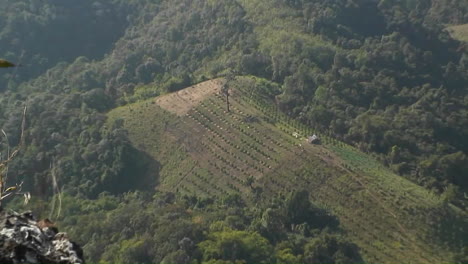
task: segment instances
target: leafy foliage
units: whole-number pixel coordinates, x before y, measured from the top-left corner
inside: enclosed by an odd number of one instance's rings
[[[338,224],[336,219],[310,203],[307,192],[292,193],[285,203],[263,205],[262,212],[240,211],[240,216],[227,219],[220,217],[230,207],[251,206],[236,195],[226,195],[208,210],[213,201],[205,198],[151,197],[159,179],[160,161],[135,148],[129,140],[121,118],[107,124],[105,112],[117,106],[130,107],[130,103],[178,90],[192,84],[223,75],[231,70],[239,74],[260,77],[253,86],[241,79],[239,83],[275,101],[283,113],[314,129],[371,153],[394,171],[442,196],[447,205],[466,209],[468,137],[467,87],[468,57],[466,45],[451,38],[441,25],[468,23],[466,2],[461,0],[347,1],[284,0],[214,1],[167,0],[149,1],[56,1],[0,0],[0,39],[2,43],[1,57],[24,67],[3,69],[0,78],[0,126],[9,136],[9,145],[18,145],[22,104],[28,105],[28,110],[25,148],[9,166],[9,180],[26,183],[22,186],[39,199],[48,200],[53,192],[50,174],[53,169],[65,194],[62,225],[83,243],[92,261],[187,263],[191,261],[281,262],[288,263],[325,261],[338,263],[360,261],[355,248],[336,234],[318,235],[325,226],[335,230]],[[239,245],[239,255],[223,254],[224,241]],[[221,221],[230,228],[208,231],[215,220]],[[261,192],[251,181],[243,184],[261,197]],[[362,163],[356,152],[344,152],[355,154],[353,163]],[[2,157],[6,156],[6,143],[2,142]],[[38,200],[36,207],[44,210],[45,205]]]
[[[207,202],[203,207],[199,206],[203,198],[198,197],[178,196],[171,193],[158,193],[152,197],[149,192],[131,192],[121,196],[117,196],[102,192],[97,199],[90,200],[73,197],[67,194],[63,198],[63,217],[57,219],[61,229],[68,230],[69,235],[83,245],[89,262],[118,263],[190,263],[283,263],[284,259],[296,260],[300,263],[308,263],[303,257],[313,254],[309,244],[324,237],[341,241],[329,246],[327,254],[350,260],[358,260],[360,255],[356,250],[357,247],[341,237],[338,231],[331,231],[326,228],[313,229],[318,236],[302,235],[289,231],[279,240],[272,242],[262,235],[257,229],[257,224],[268,209],[259,207],[260,211],[240,205],[232,205],[228,208],[223,202]],[[43,214],[47,213],[39,203],[32,206],[34,210],[41,210]],[[235,220],[234,215],[241,216]]]

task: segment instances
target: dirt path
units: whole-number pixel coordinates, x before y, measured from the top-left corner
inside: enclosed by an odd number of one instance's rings
[[[188,112],[194,107],[195,107],[207,97],[220,91],[224,79],[214,79],[197,84],[176,92],[169,94],[157,97],[155,101],[160,107],[179,116],[183,116]]]

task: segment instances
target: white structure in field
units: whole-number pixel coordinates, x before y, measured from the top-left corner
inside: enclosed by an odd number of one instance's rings
[[[314,144],[319,144],[320,142],[320,141],[319,137],[315,134],[311,135],[313,136],[308,137],[307,141],[309,142],[307,143]]]

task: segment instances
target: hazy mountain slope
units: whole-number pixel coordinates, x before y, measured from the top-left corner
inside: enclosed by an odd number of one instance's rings
[[[122,36],[132,20],[139,4],[122,1],[80,1],[79,3],[71,1],[32,1],[22,0],[18,1],[2,0],[0,4],[3,8],[0,12],[0,39],[2,45],[0,56],[25,66],[19,70],[10,71],[11,75],[2,75],[2,91],[8,86],[13,89],[21,82],[29,80],[43,73],[60,62],[71,62],[81,55],[94,59],[100,59],[111,50],[115,42]]]
[[[465,242],[465,231],[459,232],[466,223],[466,214],[453,207],[446,205],[437,197],[420,187],[392,173],[370,157],[340,142],[324,137],[324,145],[309,145],[304,137],[313,133],[311,129],[300,125],[276,112],[273,106],[261,103],[254,89],[255,81],[249,78],[241,78],[237,88],[232,90],[230,112],[226,111],[224,99],[216,88],[220,80],[201,83],[195,87],[182,90],[179,95],[158,97],[118,108],[109,113],[109,127],[114,123],[120,123],[128,132],[133,145],[161,162],[161,168],[158,189],[168,191],[218,199],[228,194],[239,193],[251,203],[268,200],[279,193],[306,188],[311,194],[313,203],[325,206],[338,216],[343,228],[360,248],[366,261],[391,263],[400,262],[418,262],[422,263],[447,262],[447,253]],[[191,109],[181,110],[175,106],[185,99],[187,104],[204,89],[211,90],[213,94],[200,102],[194,102]],[[444,218],[450,218],[454,226],[446,226]],[[446,248],[444,243],[450,243],[452,248]],[[294,131],[299,134],[298,139],[293,136]]]
[[[269,222],[288,230],[280,242],[271,240],[280,261],[293,263],[313,259],[314,251],[323,241],[313,244],[306,225],[295,228],[283,223],[282,213],[289,190],[315,183],[323,193],[311,194],[315,202],[333,205],[333,210],[348,229],[358,231],[353,240],[371,253],[362,253],[367,258],[391,262],[390,252],[396,251],[417,262],[432,258],[433,252],[445,252],[444,260],[452,261],[451,253],[467,245],[456,236],[465,234],[461,217],[466,213],[468,148],[467,75],[468,64],[466,45],[453,39],[444,31],[445,23],[466,23],[466,1],[407,0],[401,1],[321,1],[309,0],[193,1],[189,0],[133,1],[5,1],[0,18],[3,57],[23,63],[23,67],[5,70],[0,86],[0,127],[8,134],[8,142],[1,140],[2,158],[7,154],[7,145],[16,146],[19,141],[22,105],[28,105],[26,144],[8,170],[10,183],[24,181],[24,188],[38,199],[34,208],[43,210],[54,191],[51,174],[55,174],[66,198],[67,219],[59,218],[84,242],[93,237],[86,248],[93,252],[93,261],[161,262],[165,258],[202,260],[201,253],[189,250],[181,254],[179,242],[187,235],[197,244],[208,237],[177,231],[203,226],[205,232],[218,220],[236,229],[261,231]],[[152,118],[155,105],[144,106],[145,99],[179,90],[193,84],[229,74],[264,78],[259,94],[268,98],[268,105],[255,110],[249,102],[244,107],[253,114],[288,120],[280,124],[252,123],[259,133],[276,135],[292,147],[291,134],[306,127],[328,136],[325,153],[312,152],[304,173],[292,165],[283,167],[275,165],[279,173],[272,172],[273,163],[264,156],[271,147],[243,137],[245,150],[232,160],[221,148],[229,149],[215,137],[207,146],[200,146],[194,134],[166,131],[158,124],[151,130],[139,114]],[[209,206],[206,198],[154,194],[153,189],[172,190],[186,174],[192,184],[180,184],[179,193],[204,193],[198,189],[208,176],[209,161],[220,158],[211,154],[192,158],[182,146],[193,143],[195,149],[210,148],[227,161],[214,170],[222,176],[219,189],[211,191],[220,198]],[[383,210],[375,201],[378,194],[407,231],[403,237],[375,226],[376,221],[401,232],[395,217],[364,215]],[[140,144],[133,144],[122,123],[106,121],[108,111],[121,106],[112,112],[133,117],[135,129],[127,128],[134,140],[139,132]],[[230,191],[244,193],[247,199],[274,196],[265,208],[245,207],[238,199],[223,195]],[[160,120],[172,127],[206,133],[194,119],[179,118],[175,124],[166,115]],[[296,154],[299,146],[273,156],[286,164],[302,164]],[[252,160],[247,174],[236,180],[227,178],[240,172],[226,162],[238,163],[248,157]],[[334,137],[372,155],[372,159],[353,148],[330,145]],[[202,104],[192,117],[217,119]],[[353,223],[354,218],[373,228],[371,233],[362,232],[361,222]],[[161,139],[150,138],[147,147],[143,138],[151,134],[164,135]],[[317,182],[301,182],[311,174]],[[335,199],[341,190],[347,190],[347,196]],[[243,225],[232,219],[241,214]],[[394,171],[414,183],[395,177]],[[356,202],[348,207],[348,195]],[[368,246],[366,240],[382,241]],[[291,129],[292,118],[300,121]],[[40,75],[27,83],[18,82]],[[331,162],[331,167],[320,167],[325,162]],[[239,208],[227,210],[234,202]],[[184,119],[192,125],[176,123]],[[463,259],[463,251],[453,262]],[[173,231],[177,238],[167,239]],[[171,227],[172,219],[181,220]],[[153,252],[152,258],[141,252]],[[138,110],[128,112],[129,105]],[[207,216],[205,210],[218,216]],[[107,213],[116,217],[107,219]]]
[[[456,199],[460,204],[467,185],[466,179],[456,174],[465,169],[467,143],[464,98],[466,91],[466,56],[457,43],[450,39],[435,22],[427,25],[415,18],[422,15],[409,16],[408,10],[399,5],[359,1],[353,6],[347,5],[342,1],[323,2],[293,1],[248,1],[234,2],[212,1],[201,3],[182,1],[134,4],[127,10],[134,15],[122,38],[114,44],[112,50],[100,61],[80,58],[70,65],[60,64],[36,80],[18,88],[24,99],[48,91],[67,96],[71,93],[90,95],[105,92],[93,101],[87,100],[87,106],[100,112],[116,105],[175,90],[208,77],[215,77],[229,67],[241,73],[264,77],[283,85],[276,93],[282,111],[352,144],[357,145],[363,150],[378,153],[381,161],[391,164],[395,171],[437,192],[441,192],[453,185],[457,191]],[[393,146],[398,149],[398,157],[392,156]],[[5,109],[14,104],[14,99],[5,99],[11,102]],[[115,5],[123,10],[122,2]],[[10,98],[19,97],[14,91]],[[60,131],[61,127],[54,127],[53,131]],[[418,119],[417,125],[409,120]],[[4,120],[11,118],[4,113]]]
[[[284,111],[324,130],[330,130],[336,136],[360,146],[362,150],[380,153],[382,161],[392,164],[397,172],[405,174],[416,181],[436,190],[452,184],[465,188],[464,179],[458,177],[459,173],[451,173],[446,170],[461,171],[466,170],[455,163],[443,165],[435,160],[450,160],[453,155],[460,155],[462,160],[466,159],[465,124],[461,116],[466,115],[462,98],[466,95],[468,80],[466,74],[466,55],[462,44],[451,41],[442,31],[443,26],[435,22],[424,24],[415,16],[410,15],[412,11],[390,2],[375,3],[368,1],[357,1],[355,6],[347,5],[342,1],[321,2],[289,1],[289,8],[282,8],[274,17],[289,17],[281,23],[266,23],[271,17],[262,14],[270,14],[276,10],[273,4],[262,4],[258,1],[249,1],[246,10],[266,10],[251,13],[251,20],[259,34],[260,48],[267,46],[263,51],[272,57],[272,80],[284,81],[283,91],[277,100]],[[397,161],[391,159],[392,147],[398,147],[400,151]],[[451,109],[443,107],[446,103],[436,102],[442,98],[451,102]],[[441,170],[441,174],[431,173],[427,166]],[[419,120],[417,128],[408,122],[415,119]],[[285,37],[275,43],[273,36],[281,36]],[[443,150],[435,146],[442,143],[448,148]],[[259,8],[248,8],[254,3],[258,3]],[[451,122],[452,117],[458,121],[457,125]],[[425,114],[424,120],[416,117]],[[441,180],[441,175],[449,181]],[[358,16],[359,12],[367,14]],[[269,33],[270,37],[262,37]]]
[[[29,175],[26,181],[30,186],[44,186],[33,191],[41,195],[49,191],[46,186],[50,179],[47,174],[53,157],[60,157],[57,162],[63,182],[71,183],[64,188],[79,189],[88,194],[96,195],[117,178],[126,174],[126,164],[131,164],[131,150],[127,148],[123,134],[117,131],[107,134],[101,132],[103,117],[99,112],[111,108],[114,104],[124,103],[128,100],[136,85],[156,79],[159,86],[155,89],[150,90],[148,94],[158,94],[164,91],[179,89],[191,82],[190,70],[186,67],[200,67],[203,61],[197,57],[218,55],[220,49],[237,39],[243,22],[239,21],[228,24],[216,23],[217,19],[223,19],[229,10],[239,11],[234,5],[208,4],[187,9],[185,4],[189,2],[182,1],[179,6],[171,3],[145,5],[146,10],[126,32],[125,36],[115,44],[114,50],[101,61],[94,61],[80,56],[72,64],[61,63],[31,82],[24,83],[15,91],[7,91],[1,99],[5,101],[0,108],[4,130],[11,135],[11,144],[17,144],[18,119],[15,101],[25,101],[31,106],[28,114],[29,126],[31,133],[28,140],[30,144],[25,156],[38,158],[25,158],[16,164],[22,167],[19,178]],[[189,23],[182,19],[187,17],[189,12],[196,12],[193,19],[198,20],[199,27],[192,27],[195,22]],[[181,32],[195,41],[181,41]],[[97,149],[105,153],[97,158],[94,153]],[[207,12],[204,19],[199,18],[203,12]],[[52,139],[47,136],[53,134],[58,135]],[[17,177],[14,169],[12,177]],[[204,34],[210,30],[213,34]],[[70,168],[71,163],[75,164]]]

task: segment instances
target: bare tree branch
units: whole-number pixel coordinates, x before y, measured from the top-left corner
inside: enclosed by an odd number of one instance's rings
[[[4,135],[7,142],[7,159],[0,161],[0,205],[3,200],[13,195],[23,195],[25,199],[26,204],[30,198],[30,194],[22,192],[21,193],[23,181],[19,184],[17,183],[13,186],[7,187],[7,181],[8,165],[17,155],[24,145],[25,141],[25,137],[26,117],[27,106],[25,106],[23,112],[22,122],[21,129],[21,135],[19,144],[14,151],[10,153],[10,147],[8,137],[5,131],[2,130],[3,135]]]
[[[1,169],[5,168],[8,164],[8,163],[12,161],[13,159],[18,153],[22,147],[24,143],[25,139],[24,138],[24,133],[26,121],[26,112],[27,108],[26,106],[24,107],[22,123],[21,134],[20,143],[12,153],[8,155],[7,159],[1,162],[0,165],[0,169]]]

